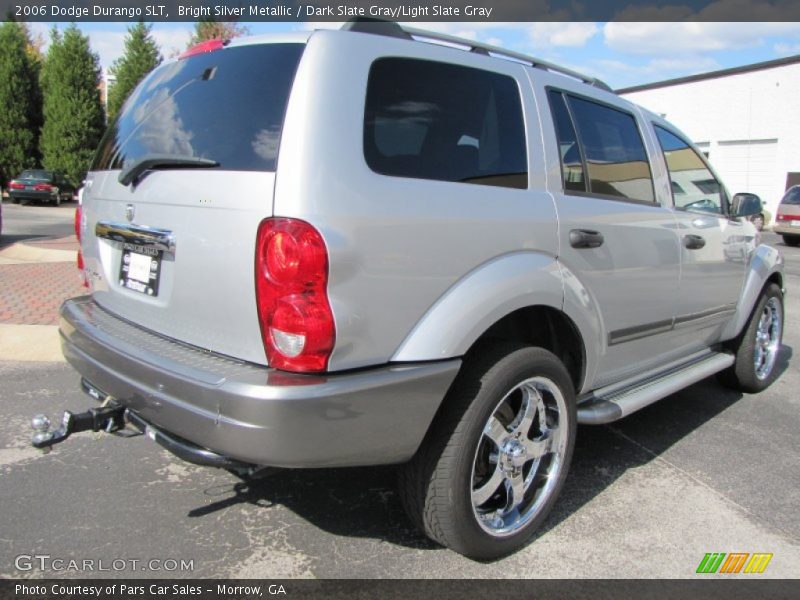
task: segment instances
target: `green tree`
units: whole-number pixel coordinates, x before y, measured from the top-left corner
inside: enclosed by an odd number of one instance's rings
[[[231,22],[208,20],[200,19],[195,24],[195,30],[189,42],[189,46],[205,41],[216,39],[226,40],[249,34],[248,28],[235,22]]]
[[[139,22],[128,28],[128,33],[125,40],[125,48],[123,56],[116,60],[109,71],[117,79],[108,92],[108,103],[107,108],[109,120],[115,116],[124,102],[143,77],[163,61],[157,44],[151,35],[152,26]]]
[[[105,121],[99,90],[100,72],[98,56],[90,49],[89,41],[73,22],[61,35],[55,27],[51,34],[51,41],[42,70],[43,109],[44,121],[40,143],[43,164],[46,169],[61,170],[76,186],[84,178],[103,132]]]
[[[41,97],[37,78],[38,67],[29,51],[30,40],[26,27],[22,24],[10,21],[0,24],[0,94],[0,184],[4,184],[25,168],[35,166],[38,157],[37,146],[39,130],[41,123]]]

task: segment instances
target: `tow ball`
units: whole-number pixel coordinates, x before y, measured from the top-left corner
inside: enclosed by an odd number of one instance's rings
[[[63,441],[73,434],[84,431],[88,431],[113,433],[125,429],[125,407],[112,401],[102,406],[79,413],[64,411],[59,429],[51,430],[51,422],[46,415],[40,414],[33,417],[31,425],[35,432],[32,438],[32,445],[46,452],[50,450],[52,446]]]

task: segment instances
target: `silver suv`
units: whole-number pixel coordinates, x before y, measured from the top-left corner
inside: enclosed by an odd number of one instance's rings
[[[466,40],[384,24],[353,22],[340,29],[204,43],[154,71],[140,84],[102,141],[85,187],[78,223],[88,295],[63,304],[61,327],[64,354],[102,407],[65,416],[58,431],[37,418],[35,444],[48,446],[83,428],[116,430],[130,423],[186,460],[253,475],[263,466],[296,468],[399,464],[402,499],[414,524],[436,541],[472,558],[491,559],[514,551],[530,540],[554,504],[567,474],[579,424],[610,423],[714,373],[739,391],[758,392],[774,381],[783,325],[782,254],[760,242],[745,205],[736,206],[703,156],[675,126],[614,94],[604,83],[535,59]]]

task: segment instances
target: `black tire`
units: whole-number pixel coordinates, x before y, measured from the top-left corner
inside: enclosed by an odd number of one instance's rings
[[[575,391],[569,374],[559,359],[547,350],[512,343],[490,345],[473,352],[465,361],[422,445],[411,461],[400,469],[400,496],[411,521],[431,539],[465,556],[479,560],[492,560],[516,551],[530,541],[554,505],[568,472],[574,446],[577,425]],[[472,507],[476,470],[489,425],[520,384],[524,384],[537,377],[556,386],[561,395],[554,437],[558,437],[557,452],[545,453],[529,465],[528,473],[541,466],[557,468],[550,484],[532,483],[520,497],[530,496],[530,509],[519,529],[496,535],[479,523],[478,508]],[[502,505],[502,494],[509,503],[513,494],[503,491],[507,479],[502,479],[497,490],[488,502],[498,501]],[[503,457],[509,457],[496,446],[495,472],[490,479],[502,471]],[[513,444],[514,430],[511,423],[502,428]],[[519,467],[516,477],[526,477],[524,467]],[[538,414],[551,415],[551,404],[547,409]],[[538,473],[529,478],[537,483]]]
[[[788,246],[796,247],[800,245],[800,236],[794,235],[784,234],[782,236],[785,244]]]
[[[777,377],[778,373],[775,367],[777,363],[777,356],[780,351],[782,337],[784,313],[782,292],[776,284],[772,283],[766,286],[753,311],[748,322],[743,331],[733,342],[731,346],[735,354],[735,362],[731,367],[720,373],[719,378],[724,385],[736,390],[748,393],[757,393],[769,387]],[[758,372],[755,363],[759,326],[769,305],[771,309],[777,306],[778,310],[778,323],[770,326],[770,336],[775,327],[777,336],[777,341],[774,356],[767,372]]]

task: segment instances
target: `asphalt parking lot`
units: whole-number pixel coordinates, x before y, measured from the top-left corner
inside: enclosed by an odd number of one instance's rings
[[[0,572],[0,577],[398,577],[402,578],[691,577],[706,552],[767,552],[775,555],[762,577],[800,577],[800,464],[800,368],[793,355],[800,343],[800,249],[785,247],[777,236],[765,234],[765,240],[780,247],[787,259],[786,323],[779,380],[763,394],[744,395],[721,388],[713,379],[703,381],[611,426],[580,428],[572,470],[558,506],[535,542],[519,553],[494,563],[476,563],[435,545],[413,531],[400,506],[393,467],[310,471],[286,470],[249,485],[227,472],[197,467],[181,462],[142,436],[129,439],[90,433],[79,434],[45,455],[29,447],[29,417],[41,411],[55,417],[63,410],[84,410],[92,404],[79,389],[79,378],[65,363],[0,361]],[[55,569],[51,560],[104,561],[110,571]],[[17,557],[49,555],[44,570],[39,562]]]

